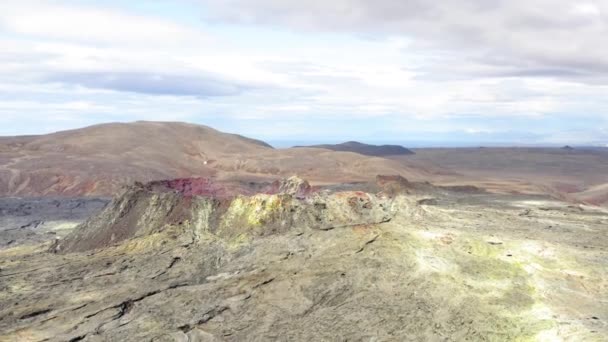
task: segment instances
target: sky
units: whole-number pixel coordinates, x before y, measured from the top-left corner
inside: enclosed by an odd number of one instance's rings
[[[276,144],[330,142],[353,140],[369,142],[401,142],[416,146],[523,145],[607,145],[608,137],[608,0],[462,0],[440,1],[416,0],[165,0],[57,0],[53,1],[1,0],[0,11],[0,135],[40,134],[106,122],[155,121],[186,121],[269,141]]]

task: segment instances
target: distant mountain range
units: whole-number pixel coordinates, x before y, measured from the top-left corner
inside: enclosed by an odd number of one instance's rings
[[[264,182],[297,175],[316,184],[330,184],[373,181],[377,175],[400,175],[411,181],[428,181],[438,185],[472,185],[498,192],[518,192],[546,194],[601,205],[608,203],[608,149],[573,146],[569,148],[521,148],[415,149],[415,153],[400,145],[371,145],[353,141],[340,144],[322,144],[292,148],[273,148],[265,142],[222,132],[206,126],[175,122],[136,122],[103,124],[73,130],[35,136],[0,137],[0,196],[111,196],[126,184],[167,179],[198,177],[237,182]]]
[[[299,148],[303,147],[328,149],[333,151],[350,152],[371,156],[386,156],[409,155],[414,154],[414,152],[400,145],[374,145],[366,144],[354,141],[351,141],[339,144],[325,144],[306,146],[295,146]]]

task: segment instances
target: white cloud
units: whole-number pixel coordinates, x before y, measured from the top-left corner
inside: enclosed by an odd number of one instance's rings
[[[405,1],[395,0],[337,0],[333,1],[245,0],[220,1],[214,0],[201,0],[212,12],[215,18],[232,22],[264,24],[308,31],[326,32],[330,31],[408,37],[420,49],[434,49],[448,52],[452,62],[463,63],[475,58],[476,70],[464,71],[467,76],[480,76],[485,68],[492,67],[498,72],[532,76],[540,74],[548,76],[563,77],[577,75],[581,82],[599,78],[608,83],[608,45],[604,44],[608,31],[608,2],[598,0],[575,3],[565,0],[463,0],[449,2],[418,0]],[[462,56],[461,60],[454,60],[453,56]],[[453,68],[459,69],[458,65],[451,64]]]
[[[483,135],[505,131],[534,131],[536,127],[489,127],[495,118],[522,117],[550,119],[556,113],[573,117],[582,113],[608,119],[607,84],[608,51],[602,42],[606,31],[606,6],[601,2],[578,3],[554,2],[555,11],[546,11],[549,2],[537,0],[489,1],[460,0],[442,4],[425,1],[351,0],[296,2],[283,0],[215,1],[200,1],[225,23],[216,26],[205,22],[190,27],[173,19],[104,7],[104,3],[74,6],[65,1],[27,2],[7,1],[0,4],[0,121],[7,123],[2,132],[13,122],[13,132],[59,126],[52,118],[61,118],[65,128],[102,121],[157,120],[184,120],[217,125],[223,129],[272,138],[328,134],[352,128],[351,137],[370,129],[382,132],[385,125],[405,131],[447,132],[451,129]],[[464,116],[480,121],[454,124]],[[251,26],[230,26],[234,23],[255,23]],[[50,118],[32,125],[43,114]]]
[[[210,38],[204,33],[167,20],[126,13],[114,10],[85,7],[64,6],[42,1],[25,1],[3,1],[0,5],[0,28],[13,33],[37,38],[52,39],[62,41],[70,41],[92,46],[103,45],[132,45],[150,47],[157,46],[179,46],[185,44],[195,44],[203,42]]]

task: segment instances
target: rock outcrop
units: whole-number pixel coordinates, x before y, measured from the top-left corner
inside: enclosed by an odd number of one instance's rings
[[[295,176],[286,179],[274,181],[270,189],[270,192],[288,194],[297,197],[305,197],[313,192],[313,189],[307,181]]]
[[[385,222],[391,219],[391,198],[358,191],[331,192],[327,191],[316,191],[305,181],[295,176],[265,186],[251,183],[239,186],[227,183],[217,183],[205,178],[183,179],[137,184],[127,187],[123,193],[112,200],[100,214],[89,219],[64,239],[57,241],[52,250],[59,253],[79,252],[106,247],[131,238],[154,234],[170,227],[189,234],[193,234],[197,239],[209,234],[229,241],[240,240],[284,232],[294,227],[325,230],[341,227]],[[258,194],[253,192],[262,189]]]
[[[376,183],[385,194],[392,196],[399,194],[405,194],[410,193],[413,187],[409,181],[403,177],[399,175],[378,175],[376,178]]]

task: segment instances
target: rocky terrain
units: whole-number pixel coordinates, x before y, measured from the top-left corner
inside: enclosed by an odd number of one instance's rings
[[[608,154],[602,149],[416,149],[414,155],[390,146],[379,147],[353,143],[329,146],[276,149],[262,142],[202,126],[177,123],[140,122],[129,124],[107,124],[42,136],[0,138],[0,202],[0,341],[300,341],[607,341],[608,331],[608,210],[600,206],[608,204]]]
[[[102,210],[63,238],[6,248],[0,251],[0,341],[265,341],[269,340],[356,341],[516,341],[605,341],[608,334],[608,258],[607,211],[597,207],[570,204],[544,196],[493,194],[470,187],[443,188],[409,181],[397,176],[384,176],[373,182],[312,186],[298,178],[275,182],[220,182],[202,178],[136,184],[126,188]]]

